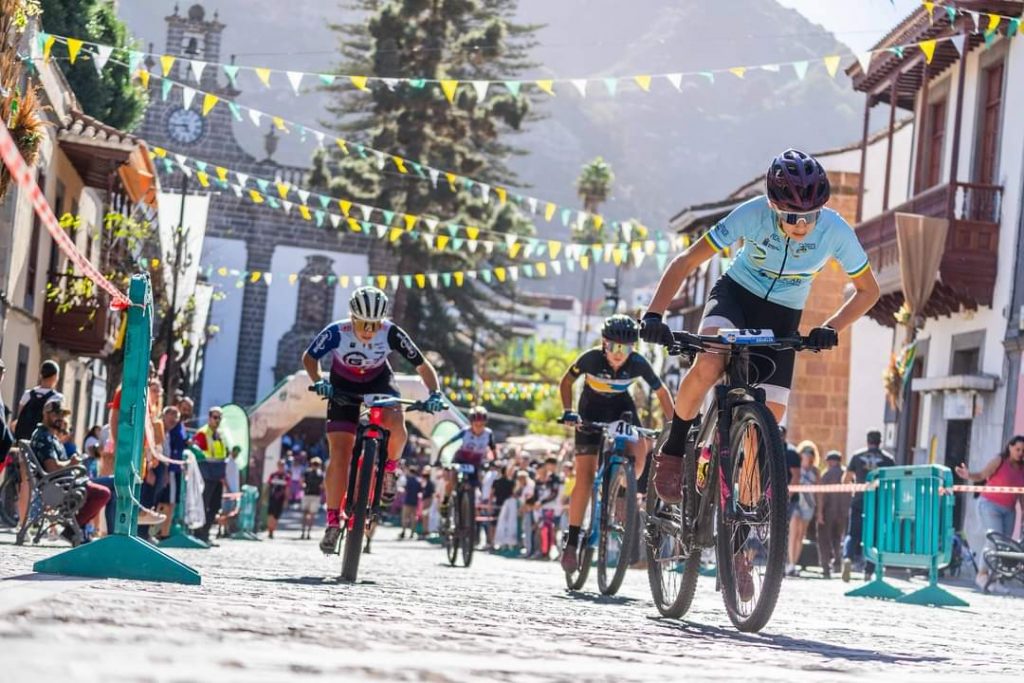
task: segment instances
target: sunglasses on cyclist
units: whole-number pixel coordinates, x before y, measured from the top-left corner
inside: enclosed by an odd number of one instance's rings
[[[797,225],[800,221],[810,224],[815,224],[820,216],[821,209],[808,212],[786,212],[775,210],[781,221],[788,225]]]
[[[613,353],[628,353],[633,350],[634,346],[633,344],[613,342],[604,342],[606,351]]]
[[[379,331],[383,325],[382,321],[366,321],[357,319],[353,321],[355,327],[360,331],[366,333],[371,333]]]
[[[473,416],[470,418],[471,422],[487,422],[487,417],[481,416]]]

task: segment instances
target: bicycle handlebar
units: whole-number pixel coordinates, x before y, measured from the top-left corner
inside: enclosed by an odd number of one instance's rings
[[[808,337],[797,335],[776,337],[768,330],[772,337],[759,340],[756,334],[747,339],[737,340],[729,340],[726,335],[706,335],[694,334],[683,331],[672,331],[672,342],[666,344],[669,355],[681,355],[685,353],[706,352],[712,350],[716,347],[736,351],[745,348],[769,348],[779,350],[810,351],[819,352],[820,348],[811,344]]]
[[[581,420],[573,423],[569,423],[561,422],[565,426],[572,426],[577,429],[584,428],[598,429],[603,431],[614,424],[610,422],[602,422]],[[640,435],[649,438],[656,438],[661,434],[661,430],[650,429],[633,425],[630,426]]]
[[[383,397],[379,395],[366,395],[375,396],[374,400],[366,401],[364,395],[341,392],[337,392],[332,396],[323,398],[341,406],[360,406],[364,405],[368,408],[375,407],[387,407],[397,405],[407,406],[407,410],[414,411],[430,412],[424,402],[396,397]],[[311,385],[306,389],[311,392],[315,392],[315,387]]]

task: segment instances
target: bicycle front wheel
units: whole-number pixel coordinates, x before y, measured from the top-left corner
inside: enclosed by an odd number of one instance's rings
[[[460,541],[458,531],[461,525],[460,515],[461,513],[461,500],[463,496],[462,492],[457,490],[453,495],[454,500],[449,500],[449,510],[448,514],[444,519],[444,525],[441,530],[443,541],[450,566],[455,566],[458,559]]]
[[[603,595],[613,595],[619,590],[630,562],[637,531],[637,500],[635,475],[632,463],[628,461],[621,466],[615,467],[613,475],[607,483],[604,518],[600,528],[598,551],[598,586]]]
[[[788,516],[787,512],[788,482],[784,448],[776,420],[767,407],[760,403],[746,403],[735,409],[730,437],[732,458],[731,467],[732,490],[735,514],[718,514],[717,558],[724,602],[731,621],[741,632],[758,632],[770,619],[777,601],[783,579],[788,539]]]
[[[379,443],[373,439],[365,439],[363,443],[363,457],[354,461],[352,466],[359,466],[355,503],[353,507],[343,551],[342,576],[344,580],[352,582],[356,581],[360,559],[363,551],[362,545],[370,506],[370,493],[376,466]]]
[[[461,552],[464,567],[469,567],[472,561],[475,546],[476,536],[475,511],[475,495],[473,491],[465,491],[461,497],[460,506],[460,522],[459,531],[461,539]]]

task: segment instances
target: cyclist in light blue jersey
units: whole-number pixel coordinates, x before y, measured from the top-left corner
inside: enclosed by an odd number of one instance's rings
[[[672,336],[661,316],[685,279],[714,254],[742,240],[742,244],[730,265],[709,294],[699,332],[711,335],[724,328],[771,328],[778,337],[796,334],[813,279],[834,258],[851,279],[855,292],[822,325],[809,331],[810,342],[823,351],[838,345],[838,335],[868,311],[879,298],[879,289],[866,255],[853,229],[838,213],[824,207],[830,196],[830,184],[825,169],[811,156],[791,148],[774,158],[766,174],[766,193],[739,206],[669,264],[644,317],[640,337],[651,343],[666,343]],[[669,504],[681,500],[682,462],[687,434],[695,420],[705,395],[725,370],[726,355],[701,353],[679,386],[670,434],[656,460],[654,483],[659,496]],[[781,423],[786,409],[793,372],[795,351],[760,349],[751,358],[751,374],[765,391],[767,405]]]

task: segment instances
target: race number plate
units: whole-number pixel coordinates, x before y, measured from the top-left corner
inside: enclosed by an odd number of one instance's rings
[[[732,344],[742,345],[765,344],[774,342],[775,338],[773,330],[769,329],[720,329],[718,335],[722,342]]]
[[[458,463],[457,466],[460,471],[467,474],[471,474],[475,472],[476,466],[472,464],[464,463]]]
[[[608,432],[611,437],[619,439],[623,439],[629,442],[634,442],[638,440],[639,436],[634,426],[630,423],[622,420],[618,420],[610,424],[608,428]]]

